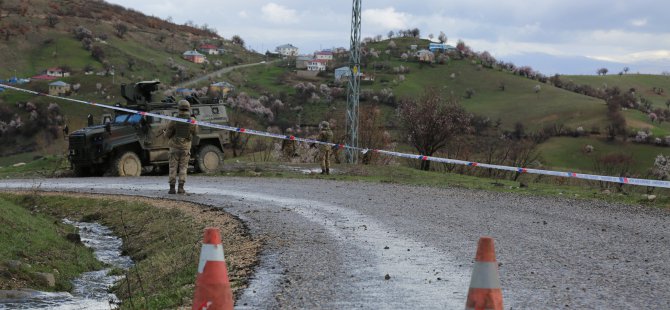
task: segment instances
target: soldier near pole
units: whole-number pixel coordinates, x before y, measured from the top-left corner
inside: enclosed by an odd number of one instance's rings
[[[169,155],[169,181],[170,187],[169,194],[185,194],[184,186],[186,179],[187,172],[190,156],[192,137],[197,133],[197,126],[191,123],[172,121],[167,125],[166,136],[170,140],[169,144],[170,148]],[[190,116],[190,105],[188,101],[184,100],[180,100],[178,104],[179,113],[177,117],[187,120],[196,120]],[[178,175],[179,183],[178,191],[175,193],[175,185]]]
[[[322,171],[321,174],[329,174],[330,167],[330,163],[331,145],[320,145],[320,155],[321,167]],[[333,136],[333,131],[329,128],[329,124],[327,121],[323,121],[319,124],[320,132],[318,138],[319,141],[326,142],[332,142]]]

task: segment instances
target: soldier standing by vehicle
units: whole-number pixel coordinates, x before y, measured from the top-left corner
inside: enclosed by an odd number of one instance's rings
[[[177,193],[181,194],[185,194],[184,185],[186,178],[190,154],[192,138],[196,133],[197,129],[197,125],[182,122],[172,121],[168,124],[166,131],[167,138],[170,139],[169,164],[169,181],[170,187],[169,194],[175,194],[175,185],[178,174],[179,181],[179,185]],[[188,120],[194,120],[190,114],[190,105],[188,101],[184,100],[180,100],[178,104],[179,113],[177,117]]]
[[[329,175],[330,163],[331,145],[320,145],[321,168],[322,170],[321,174]],[[326,142],[332,142],[333,134],[332,130],[329,128],[329,124],[327,121],[323,121],[319,124],[320,132],[318,138],[319,141]]]

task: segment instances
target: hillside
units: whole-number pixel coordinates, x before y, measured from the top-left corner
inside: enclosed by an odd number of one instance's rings
[[[634,74],[625,74],[621,75],[615,74],[607,75],[566,75],[561,77],[566,80],[571,81],[577,84],[586,84],[595,88],[610,87],[618,87],[623,90],[627,90],[634,89],[638,95],[651,101],[654,108],[668,108],[667,104],[670,100],[670,76],[664,75]]]
[[[161,81],[164,87],[210,72],[233,65],[260,61],[262,56],[217,35],[213,30],[203,27],[180,25],[102,1],[71,0],[67,1],[23,0],[9,0],[0,2],[0,54],[0,80],[8,80],[12,77],[29,78],[41,75],[49,68],[61,68],[71,75],[51,80],[35,80],[19,86],[47,93],[49,83],[57,80],[78,86],[68,95],[76,98],[112,104],[124,101],[119,96],[119,84],[156,79]],[[11,148],[4,148],[0,155],[29,151],[39,151],[51,154],[64,149],[64,142],[59,132],[66,123],[71,131],[83,127],[87,114],[99,115],[102,111],[88,106],[32,96],[10,91],[0,92],[0,122],[4,122],[3,131],[17,117],[24,123],[34,122],[33,131],[17,130],[19,135],[0,135],[6,145],[16,145]],[[207,55],[207,63],[198,64],[182,59],[182,53],[203,44],[210,44],[226,50],[222,55]],[[46,117],[46,108],[52,102],[58,104],[58,111],[47,120],[35,121],[31,115],[33,109],[24,105],[29,102],[35,105],[40,118]]]
[[[445,63],[423,64],[412,58],[404,59],[400,55],[409,51],[411,45],[427,46],[428,41],[414,38],[393,38],[393,44],[388,40],[366,44],[362,66],[364,73],[375,78],[374,82],[362,82],[361,108],[363,115],[373,107],[380,111],[383,127],[392,134],[400,149],[411,152],[416,152],[404,144],[403,134],[400,130],[396,107],[400,100],[421,95],[426,87],[434,87],[456,100],[473,114],[489,118],[493,122],[500,121],[502,131],[512,132],[521,125],[526,135],[546,134],[551,138],[542,141],[537,150],[542,156],[540,160],[543,167],[584,171],[593,171],[597,159],[615,152],[632,157],[631,171],[639,175],[646,174],[655,156],[667,150],[665,142],[655,145],[654,138],[670,135],[670,122],[652,122],[646,114],[636,109],[622,110],[629,131],[627,141],[618,138],[613,141],[606,139],[607,129],[610,124],[605,100],[556,87],[545,77],[532,79],[498,65],[485,66],[479,56],[465,57],[451,54]],[[335,120],[336,136],[343,133],[344,114],[346,109],[346,85],[334,82],[333,68],[347,64],[347,54],[335,58],[327,71],[314,78],[301,78],[289,60],[229,73],[224,78],[239,86],[239,90],[255,98],[265,97],[281,99],[284,103],[282,108],[273,110],[276,114],[273,120],[255,116],[257,129],[275,125],[281,129],[299,124],[309,127],[324,119]],[[650,89],[667,77],[650,75],[648,84],[636,87],[641,90]],[[652,134],[642,141],[634,143],[635,133],[646,129]],[[314,89],[313,97],[305,97],[302,87]],[[596,150],[588,154],[582,151],[589,144]],[[564,81],[574,78],[561,76]],[[596,80],[601,77],[582,77]],[[329,95],[320,90],[325,87]]]

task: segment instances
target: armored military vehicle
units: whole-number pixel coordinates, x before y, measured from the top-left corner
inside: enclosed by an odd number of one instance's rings
[[[118,111],[113,115],[102,116],[102,124],[89,126],[73,132],[69,135],[69,160],[76,175],[81,176],[107,174],[117,176],[139,176],[144,171],[152,170],[166,171],[169,164],[169,152],[168,139],[164,133],[169,120]],[[191,163],[197,172],[212,173],[219,172],[223,168],[224,147],[229,141],[227,132],[199,125],[198,135],[192,140]],[[126,102],[125,108],[165,115],[174,116],[178,115],[177,100],[171,96],[156,102],[154,96],[160,82],[156,81],[145,81],[129,85],[121,84],[121,93]],[[192,116],[199,121],[222,124],[227,124],[228,118],[222,99],[202,97],[192,95],[184,98],[190,102]]]

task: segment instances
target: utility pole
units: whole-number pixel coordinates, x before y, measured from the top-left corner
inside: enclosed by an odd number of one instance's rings
[[[346,144],[352,147],[358,147],[359,108],[360,80],[360,58],[361,14],[361,0],[353,0],[350,49],[350,57],[349,61],[350,73],[347,92],[347,110],[346,117],[347,139]],[[358,155],[358,151],[351,149],[346,149],[346,159],[348,163],[357,163]]]

